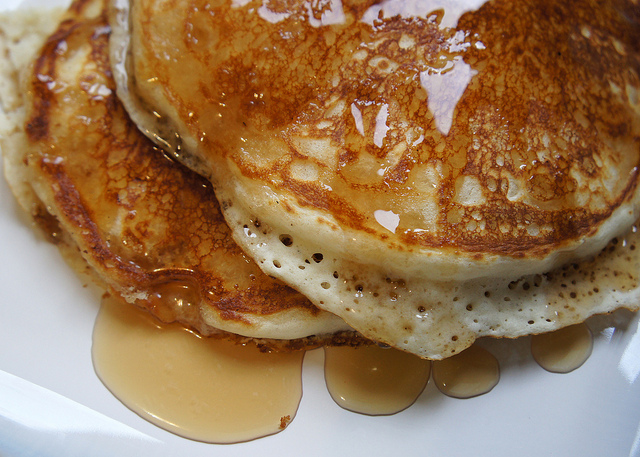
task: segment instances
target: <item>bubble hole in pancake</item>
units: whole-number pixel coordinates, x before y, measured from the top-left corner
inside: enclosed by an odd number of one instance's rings
[[[368,337],[428,358],[438,359],[465,349],[479,336],[511,337],[553,330],[620,307],[637,308],[639,300],[636,220],[639,206],[638,167],[640,160],[640,31],[637,7],[630,1],[557,3],[553,1],[401,2],[285,2],[174,0],[117,0],[111,19],[113,67],[120,97],[142,131],[184,163],[211,180],[235,239],[266,273],[279,277]]]
[[[20,202],[79,270],[86,270],[108,290],[147,310],[165,322],[178,321],[197,330],[202,334],[228,337],[240,341],[251,339],[261,345],[276,349],[307,348],[322,344],[357,344],[365,341],[339,318],[315,307],[302,295],[264,274],[236,245],[223,218],[209,182],[164,155],[131,123],[116,96],[108,59],[108,38],[110,31],[106,18],[106,2],[98,0],[81,0],[73,3],[58,27],[46,41],[31,67],[24,71],[24,101],[3,105],[2,149],[7,177]],[[4,84],[14,84],[5,94],[19,95],[17,70],[3,77]],[[4,43],[6,49],[24,39],[24,35]],[[17,16],[6,18],[15,26]]]

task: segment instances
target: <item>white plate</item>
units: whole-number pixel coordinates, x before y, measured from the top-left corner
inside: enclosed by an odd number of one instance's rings
[[[0,180],[0,371],[0,456],[138,456],[153,455],[216,456],[337,455],[530,456],[553,455],[605,456],[640,456],[640,333],[636,316],[630,319],[626,328],[598,327],[593,354],[581,368],[567,375],[550,374],[536,365],[528,353],[526,340],[515,344],[501,356],[501,381],[488,395],[466,400],[451,399],[439,393],[431,382],[416,404],[395,416],[370,417],[347,412],[333,403],[324,385],[321,350],[307,353],[303,371],[304,394],[296,418],[283,433],[246,443],[218,446],[183,439],[151,425],[122,405],[100,382],[93,371],[90,351],[93,323],[98,310],[100,293],[91,286],[84,286],[61,258],[55,247],[38,236],[14,201],[4,180]],[[0,0],[0,10],[14,7],[13,0]]]

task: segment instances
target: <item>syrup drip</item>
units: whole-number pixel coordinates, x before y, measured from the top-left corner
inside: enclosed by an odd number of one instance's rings
[[[475,344],[461,353],[446,359],[433,362],[433,378],[436,385],[443,394],[457,398],[469,398],[487,393],[499,382],[499,365],[497,359],[490,353]]]
[[[593,345],[593,335],[585,323],[569,326],[553,332],[533,336],[531,342],[531,352],[536,362],[543,368],[548,371],[556,373],[568,373],[578,368],[587,360],[591,353]]]
[[[389,348],[384,349],[377,346],[355,348],[347,347],[325,347],[325,378],[327,387],[333,399],[339,406],[354,412],[371,415],[385,415],[394,414],[407,408],[412,405],[424,389],[428,381],[430,373],[430,362],[419,358],[413,355]]]
[[[162,325],[148,314],[113,298],[108,298],[103,301],[95,326],[92,352],[95,370],[102,381],[120,401],[142,417],[164,429],[186,438],[213,443],[231,443],[245,441],[276,433],[285,428],[295,415],[302,395],[301,375],[303,352],[285,353],[262,353],[252,345],[242,346],[223,340],[199,337],[176,324]]]

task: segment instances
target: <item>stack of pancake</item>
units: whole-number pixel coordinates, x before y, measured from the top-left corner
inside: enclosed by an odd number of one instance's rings
[[[256,339],[272,347],[289,348],[376,341],[433,360],[461,352],[480,336],[515,337],[554,330],[621,307],[637,310],[640,300],[637,219],[640,206],[640,15],[632,2],[617,0],[604,5],[584,0],[567,5],[551,1],[425,2],[300,2],[128,0],[109,5],[106,0],[82,0],[74,2],[29,67],[2,75],[7,84],[20,80],[23,106],[3,104],[5,116],[1,138],[6,175],[18,199],[40,224],[110,291],[168,321],[177,320],[205,334]]]

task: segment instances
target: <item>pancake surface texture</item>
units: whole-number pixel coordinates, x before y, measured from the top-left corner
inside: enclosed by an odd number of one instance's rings
[[[80,255],[91,272],[108,290],[151,312],[165,322],[178,321],[194,328],[206,335],[232,333],[244,337],[258,338],[263,343],[276,348],[304,347],[331,342],[344,332],[343,341],[355,334],[340,318],[316,308],[302,295],[264,274],[236,245],[223,218],[209,182],[163,155],[131,122],[116,96],[109,65],[108,40],[110,30],[106,18],[106,3],[99,0],[81,0],[72,4],[59,26],[47,40],[24,78],[26,112],[15,110],[10,118],[14,121],[13,133],[2,132],[2,145],[8,180],[22,203],[48,233],[68,254]]]
[[[621,0],[606,3],[534,1],[405,2],[397,0],[378,2],[285,2],[174,0],[132,0],[116,2],[112,51],[119,93],[133,119],[147,135],[191,168],[210,179],[235,238],[268,274],[278,277],[307,295],[316,305],[338,315],[368,337],[425,357],[440,358],[461,351],[482,335],[511,337],[552,330],[622,306],[637,308],[639,264],[632,227],[639,210],[638,169],[640,162],[640,25],[637,5]],[[616,236],[609,249],[594,258]]]

